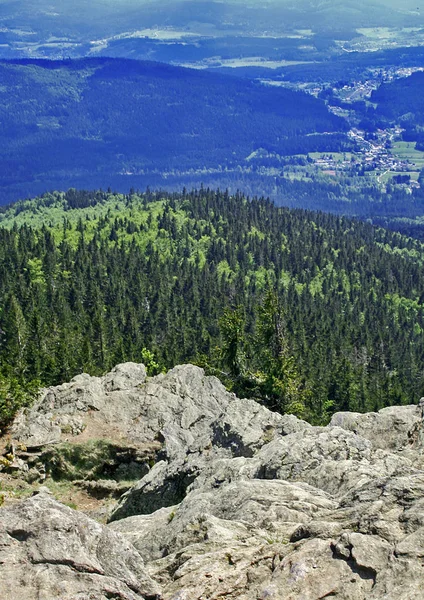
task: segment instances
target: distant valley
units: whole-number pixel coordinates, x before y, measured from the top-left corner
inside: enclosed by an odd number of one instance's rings
[[[5,0],[0,7],[0,57],[10,58],[39,57],[55,58],[78,57],[101,54],[181,63],[187,61],[191,63],[224,61],[257,57],[270,60],[273,55],[280,60],[321,60],[332,54],[355,50],[363,51],[397,45],[421,45],[424,16],[414,2],[391,2],[387,0],[359,1],[328,0],[321,2],[310,0],[269,0],[246,2],[235,0],[224,2],[209,0],[167,0],[162,3],[146,0],[122,0],[118,2],[98,0],[88,3],[82,0],[37,0]]]
[[[421,185],[424,160],[422,145],[422,83],[424,75],[417,67],[389,67],[387,61],[378,68],[361,64],[349,79],[334,79],[320,78],[321,66],[298,65],[276,86],[268,81],[177,67],[160,63],[122,59],[86,58],[75,60],[25,60],[0,62],[0,155],[3,167],[0,177],[0,204],[56,189],[109,187],[126,193],[129,189],[161,188],[169,190],[205,186],[272,197],[279,204],[324,210],[366,218],[421,237],[424,197]],[[413,64],[419,55],[413,54],[408,57]],[[354,66],[348,59],[344,67]]]
[[[359,1],[267,0],[253,2],[197,0],[181,0],[162,3],[135,0],[87,2],[15,0],[0,5],[0,156],[3,166],[0,176],[0,205],[54,189],[103,187],[125,192],[131,188],[178,189],[206,186],[272,197],[279,204],[325,210],[356,216],[424,238],[424,208],[422,187],[424,159],[421,89],[424,58],[424,12],[415,3],[392,0]]]
[[[347,151],[353,145],[346,136],[347,126],[345,120],[329,112],[323,101],[301,92],[267,87],[251,81],[153,63],[111,59],[82,59],[78,61],[25,61],[0,63],[1,90],[0,121],[1,156],[3,164],[0,201],[4,203],[53,188],[112,186],[122,189],[152,185],[189,185],[227,177],[237,179],[243,170],[254,179],[260,176],[261,154],[294,155],[306,150]]]

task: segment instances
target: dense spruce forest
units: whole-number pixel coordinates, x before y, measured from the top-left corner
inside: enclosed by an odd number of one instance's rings
[[[60,383],[83,371],[98,375],[122,361],[146,361],[151,374],[185,361],[195,361],[222,378],[237,393],[253,396],[281,411],[291,411],[314,422],[323,422],[336,410],[374,410],[386,405],[416,402],[424,390],[423,370],[424,358],[424,247],[417,241],[367,224],[331,215],[276,207],[269,201],[203,189],[184,194],[87,192],[72,189],[65,193],[50,193],[36,199],[15,204],[0,213],[0,419],[7,420],[17,406],[27,401],[36,386]]]

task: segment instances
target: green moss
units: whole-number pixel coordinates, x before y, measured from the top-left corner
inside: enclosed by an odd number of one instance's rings
[[[142,476],[147,467],[140,464],[134,463],[131,453],[131,449],[126,449],[107,440],[92,440],[81,444],[62,443],[50,447],[43,452],[41,459],[46,466],[48,475],[55,481],[72,481],[84,479],[94,480],[99,479],[112,479],[121,480],[127,478],[130,473],[135,481]]]

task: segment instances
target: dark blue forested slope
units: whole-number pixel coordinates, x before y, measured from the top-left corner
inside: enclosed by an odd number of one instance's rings
[[[285,155],[319,149],[333,151],[348,145],[343,132],[348,128],[344,120],[329,113],[323,102],[305,94],[279,88],[269,88],[250,81],[156,63],[109,59],[83,59],[75,61],[20,61],[0,63],[0,158],[3,167],[0,176],[0,204],[52,188],[114,186],[126,190],[132,185],[142,186],[160,183],[164,174],[169,177],[189,172],[223,171],[248,164],[245,159],[255,150],[263,148]]]

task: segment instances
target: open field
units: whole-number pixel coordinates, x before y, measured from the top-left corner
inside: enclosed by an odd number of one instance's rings
[[[403,47],[419,46],[424,45],[424,35],[422,27],[370,27],[357,29],[358,37],[348,42],[338,42],[346,52],[353,51],[366,52]]]
[[[416,171],[388,171],[378,175],[378,180],[382,183],[387,183],[394,177],[400,175],[402,176],[409,175],[412,181],[418,181],[419,175],[420,174]]]
[[[407,160],[415,164],[420,171],[424,166],[424,152],[415,149],[416,143],[414,142],[394,142],[391,152],[393,156],[397,157],[402,160]]]
[[[310,61],[292,60],[270,60],[260,57],[246,57],[241,58],[225,59],[218,57],[214,57],[195,63],[179,63],[179,66],[190,68],[195,68],[202,69],[222,67],[233,68],[260,67],[274,70],[282,67],[311,64]]]

